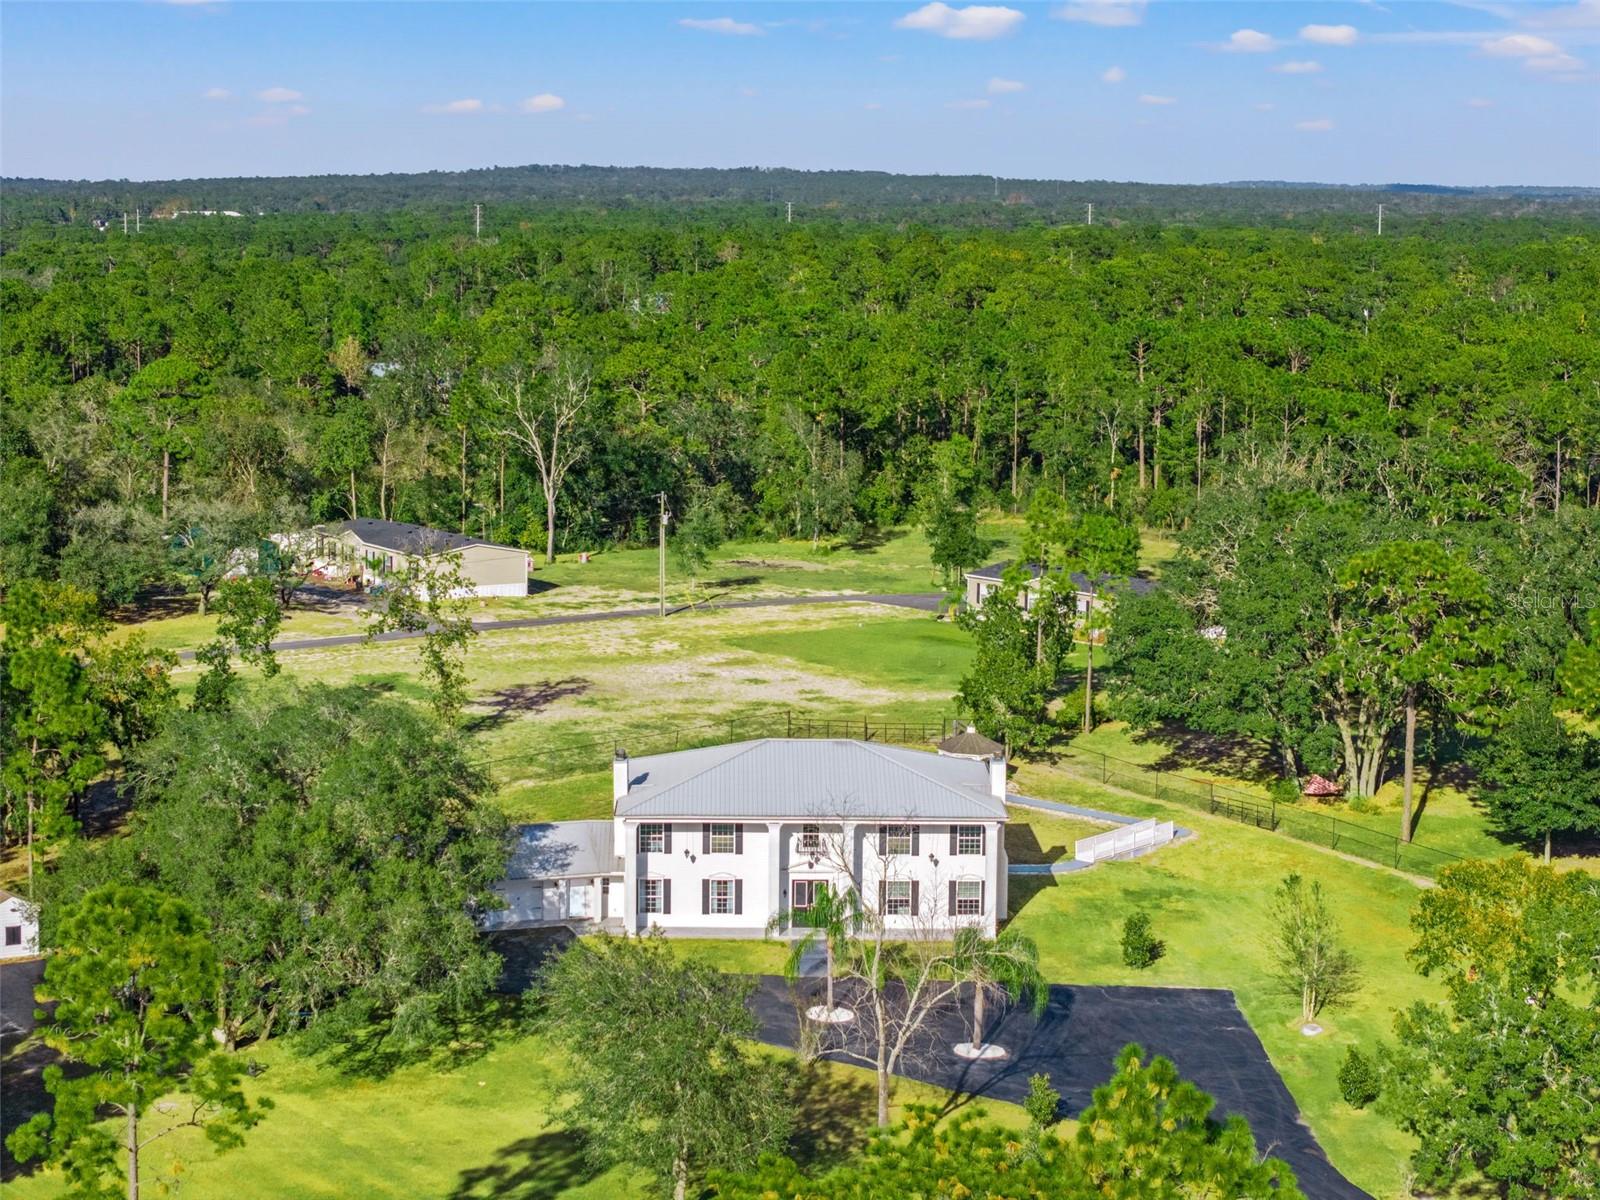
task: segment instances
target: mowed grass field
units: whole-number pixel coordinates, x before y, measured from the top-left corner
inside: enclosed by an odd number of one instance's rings
[[[1418,998],[1441,999],[1442,990],[1418,976],[1404,958],[1412,941],[1407,920],[1420,888],[1399,874],[1355,863],[1288,838],[1094,785],[1049,766],[1023,765],[1014,782],[1026,794],[1135,815],[1171,818],[1199,836],[1135,860],[1109,863],[1063,877],[1012,877],[1009,890],[1013,923],[1037,941],[1046,978],[1082,984],[1217,987],[1231,990],[1334,1165],[1378,1198],[1401,1196],[1411,1141],[1375,1112],[1352,1110],[1337,1094],[1336,1073],[1348,1045],[1371,1049],[1391,1032],[1393,1013]],[[1322,1012],[1323,1035],[1309,1039],[1299,1032],[1299,999],[1276,984],[1272,967],[1270,907],[1273,890],[1291,870],[1320,883],[1362,971],[1362,986],[1350,1005]],[[1149,969],[1128,968],[1120,959],[1120,932],[1128,912],[1147,910],[1166,953]]]

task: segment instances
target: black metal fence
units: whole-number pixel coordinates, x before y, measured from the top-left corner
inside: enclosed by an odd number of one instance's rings
[[[1377,830],[1297,805],[1255,796],[1230,787],[1157,770],[1100,753],[1068,747],[1063,753],[1063,765],[1081,774],[1157,799],[1275,832],[1401,870],[1430,877],[1449,864],[1462,861],[1461,856]]]

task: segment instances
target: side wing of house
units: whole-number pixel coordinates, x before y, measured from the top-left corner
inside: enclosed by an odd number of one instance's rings
[[[528,581],[528,557],[526,552],[517,548],[485,543],[476,543],[460,550],[462,573],[470,581],[476,596],[526,596]]]
[[[39,954],[37,913],[35,907],[22,899],[7,893],[0,901],[0,960],[30,957]]]

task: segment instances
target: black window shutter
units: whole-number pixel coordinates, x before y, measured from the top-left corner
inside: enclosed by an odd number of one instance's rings
[[[886,881],[880,879],[879,884],[878,910],[880,915],[886,913]]]
[[[920,826],[913,824],[910,828],[910,853],[914,857],[920,854]]]
[[[986,827],[979,826],[980,836],[980,853],[987,854],[987,831]]]
[[[986,881],[980,881],[980,914],[986,912]]]
[[[949,832],[949,854],[952,858],[958,854],[958,825],[951,824]]]
[[[911,915],[915,916],[920,914],[919,890],[919,882],[916,880],[911,880],[911,892],[910,903]]]
[[[663,853],[671,854],[672,849],[671,839],[672,837],[672,827],[670,823],[662,825],[663,831]]]
[[[735,853],[741,855],[744,853],[744,827],[742,823],[736,823],[734,827],[735,844]]]
[[[702,854],[709,854],[711,851],[711,823],[702,823]]]
[[[743,886],[742,879],[736,879],[734,882],[734,915],[742,915],[742,902]]]
[[[710,880],[702,880],[702,914],[706,915],[710,913]]]
[[[957,900],[957,882],[953,880],[948,883],[948,911],[951,916],[956,916],[958,911]]]
[[[661,910],[663,914],[671,914],[671,879],[666,879],[662,881],[661,890]]]
[[[878,827],[878,847],[880,854],[887,854],[887,826],[880,824]]]

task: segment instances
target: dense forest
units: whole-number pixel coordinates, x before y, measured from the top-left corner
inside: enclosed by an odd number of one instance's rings
[[[1360,187],[1262,181],[1207,185],[1167,185],[1091,180],[1021,179],[989,176],[904,175],[873,171],[814,171],[753,167],[731,169],[530,165],[405,174],[127,181],[4,180],[7,201],[0,228],[41,220],[56,223],[116,221],[136,210],[164,216],[178,210],[234,210],[244,214],[388,211],[400,207],[469,210],[474,203],[568,209],[577,206],[633,209],[665,206],[722,213],[731,206],[757,207],[763,220],[787,217],[790,203],[806,221],[917,220],[1006,228],[1086,219],[1092,203],[1096,222],[1156,221],[1219,224],[1369,226],[1379,203],[1386,204],[1391,224],[1464,217],[1594,216],[1600,205],[1600,189],[1510,186],[1469,188],[1398,184]]]
[[[1467,562],[1493,606],[1516,620],[1503,657],[1548,694],[1566,644],[1582,636],[1600,581],[1600,347],[1594,327],[1600,248],[1591,222],[1454,220],[1402,235],[1148,225],[998,229],[845,220],[792,224],[737,205],[718,212],[497,209],[480,237],[454,211],[148,221],[136,235],[38,221],[12,231],[1,264],[5,462],[0,485],[0,568],[6,581],[59,577],[115,606],[158,582],[199,586],[254,536],[316,520],[370,515],[462,530],[549,554],[649,541],[661,494],[686,527],[823,542],[912,521],[955,535],[946,569],[983,550],[934,509],[1026,511],[1039,493],[1122,522],[1178,531],[1184,550],[1161,597],[1131,608],[1117,633],[1124,713],[1261,737],[1279,748],[1287,777],[1341,760],[1359,794],[1381,783],[1400,718],[1358,689],[1332,703],[1326,642],[1341,622],[1339,580],[1363,552],[1426,541]],[[1196,631],[1231,627],[1235,675],[1197,653]],[[1235,673],[1248,635],[1278,638],[1251,654],[1252,672]]]

